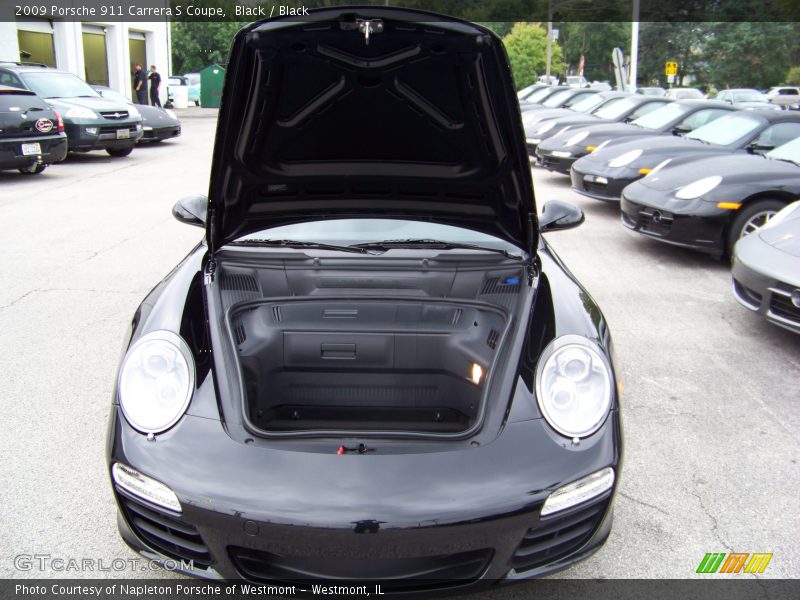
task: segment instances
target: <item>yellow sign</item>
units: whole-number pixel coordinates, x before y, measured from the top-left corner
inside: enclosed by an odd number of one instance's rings
[[[677,75],[678,69],[678,62],[667,61],[665,65],[665,74],[669,76],[670,75],[674,76]]]

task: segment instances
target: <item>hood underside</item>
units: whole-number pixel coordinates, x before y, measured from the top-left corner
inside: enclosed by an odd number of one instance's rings
[[[531,175],[517,100],[506,54],[499,39],[485,28],[427,13],[384,8],[314,10],[309,17],[266,21],[252,25],[236,35],[227,72],[215,145],[209,197],[208,241],[212,251],[240,236],[274,226],[326,218],[369,217],[425,220],[469,228],[502,238],[526,250],[535,249],[535,207]]]

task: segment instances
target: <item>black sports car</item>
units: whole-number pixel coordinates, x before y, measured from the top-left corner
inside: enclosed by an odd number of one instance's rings
[[[716,112],[708,115],[703,125],[681,137],[642,138],[601,147],[575,163],[571,171],[572,186],[575,191],[597,199],[618,202],[624,187],[659,167],[669,165],[678,160],[684,162],[712,156],[752,153],[763,153],[800,136],[800,114],[781,111],[748,111],[738,110],[730,113]]]
[[[537,104],[531,104],[526,107],[526,111],[535,112],[559,108],[569,108],[588,97],[596,95],[599,91],[586,88],[576,88],[566,87],[565,89],[561,89],[547,97]]]
[[[524,119],[527,146],[530,155],[535,155],[539,144],[548,139],[555,138],[566,139],[568,132],[587,126],[599,125],[605,123],[627,123],[635,120],[670,103],[667,99],[650,96],[636,95],[620,92],[605,92],[610,95],[609,100],[587,114],[572,114],[533,125],[530,120]],[[542,155],[544,159],[544,165],[558,166],[561,162],[559,158],[550,153]],[[541,111],[529,113],[536,116]]]
[[[142,134],[141,118],[136,108],[126,104],[103,99],[92,87],[72,73],[41,66],[0,62],[0,78],[14,86],[33,91],[62,116],[67,136],[69,152],[87,152],[93,150],[105,150],[110,156],[121,157],[129,155]]]
[[[735,244],[732,271],[734,296],[742,305],[762,315],[770,322],[800,335],[800,200],[786,206],[757,231],[741,240]]]
[[[194,561],[183,569],[202,577],[244,578],[263,582],[377,578],[389,581],[385,589],[430,589],[541,575],[590,556],[608,537],[622,449],[617,389],[608,327],[598,307],[549,247],[540,233],[579,225],[584,215],[572,205],[550,201],[537,218],[531,174],[511,72],[501,40],[484,27],[427,13],[380,7],[323,9],[303,18],[269,20],[247,26],[234,37],[220,110],[208,201],[199,196],[175,205],[177,219],[205,227],[205,239],[147,297],[136,312],[116,385],[107,449],[121,535],[132,548],[151,558]]]
[[[135,105],[123,95],[109,87],[94,85],[93,89],[106,99],[126,103],[136,108],[142,117],[142,126],[143,134],[138,143],[157,142],[181,136],[181,124],[173,110],[169,109],[146,105]]]
[[[541,142],[537,147],[536,155],[542,165],[549,169],[568,175],[573,164],[580,159],[608,146],[623,143],[629,140],[660,135],[669,138],[690,131],[733,110],[729,105],[700,100],[671,101],[665,97],[635,96],[629,102],[647,100],[665,102],[663,105],[630,122],[602,123],[572,128],[566,133]]]
[[[525,112],[529,110],[537,110],[542,108],[541,103],[555,94],[562,91],[571,89],[568,86],[552,85],[537,90],[528,95],[525,99],[519,102],[521,111]]]
[[[523,123],[526,133],[536,127],[540,127],[545,122],[554,119],[565,117],[573,117],[590,114],[604,106],[613,103],[618,99],[630,95],[625,92],[608,91],[587,95],[569,107],[551,108],[540,110],[526,112],[523,117]]]
[[[621,205],[623,224],[648,236],[673,244],[692,248],[717,255],[730,254],[736,241],[763,225],[777,212],[787,204],[800,197],[800,137],[769,152],[766,157],[757,155],[721,156],[699,159],[677,159],[672,163],[631,184],[624,189]]]
[[[0,169],[17,169],[24,174],[41,174],[48,165],[63,160],[67,154],[67,141],[61,117],[42,100],[31,91],[0,85]]]

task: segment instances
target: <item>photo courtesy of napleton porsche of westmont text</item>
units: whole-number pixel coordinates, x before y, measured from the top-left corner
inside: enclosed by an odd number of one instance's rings
[[[34,2],[0,0],[0,365],[5,432],[0,460],[0,597],[56,599],[454,596],[468,593],[477,600],[564,597],[738,600],[800,597],[800,410],[800,7],[781,0],[392,0],[275,2],[258,0],[53,0]]]

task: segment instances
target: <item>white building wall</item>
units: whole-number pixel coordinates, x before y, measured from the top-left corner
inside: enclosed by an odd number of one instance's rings
[[[11,21],[4,21],[0,20],[0,61],[18,61],[20,56],[19,54],[18,39],[15,22]],[[0,5],[0,19],[4,19],[2,13],[6,8]]]

